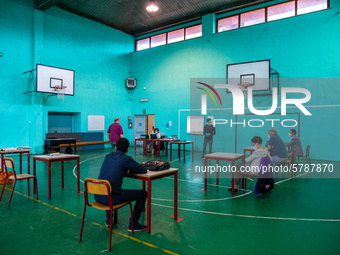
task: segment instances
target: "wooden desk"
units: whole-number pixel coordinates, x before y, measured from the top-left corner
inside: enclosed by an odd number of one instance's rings
[[[60,154],[55,156],[45,155],[33,156],[33,175],[36,176],[36,161],[48,162],[48,198],[51,199],[51,163],[54,162],[61,162],[61,187],[64,188],[64,161],[76,160],[77,162],[77,187],[78,195],[80,192],[80,171],[79,166],[80,168],[79,161],[80,155],[66,154],[65,154],[60,153]]]
[[[252,147],[246,147],[244,148],[243,149],[245,155],[248,150],[250,153],[250,155],[256,150]]]
[[[174,175],[174,219],[177,220],[178,194],[178,173],[179,169],[177,168],[169,168],[171,169],[160,171],[149,171],[145,174],[130,174],[125,177],[127,177],[135,179],[138,179],[143,181],[143,188],[145,191],[145,182],[146,180],[148,185],[147,190],[148,195],[147,200],[147,232],[150,233],[151,231],[151,181],[169,176]]]
[[[160,142],[165,142],[166,144],[165,143],[166,157],[168,154],[168,143],[172,141],[173,140],[165,139],[146,139],[136,138],[134,142],[135,153],[136,155],[136,141],[143,141],[143,151],[145,156],[149,155],[148,154],[147,151],[148,143],[150,142],[154,142],[159,141],[157,145],[157,155],[159,158],[160,154]]]
[[[30,149],[15,149],[17,150],[4,151],[0,151],[1,157],[1,171],[3,171],[3,166],[2,168],[4,161],[4,155],[13,154],[20,154],[20,174],[22,174],[22,154],[27,153],[28,170],[28,174],[30,174]]]
[[[192,146],[192,161],[194,161],[194,145],[193,141],[174,141],[170,142],[170,161],[172,161],[172,145],[174,144],[178,144],[178,156],[180,161],[180,145],[183,145],[183,154],[184,152],[183,158],[184,164],[185,162],[185,145],[187,144],[191,144]]]
[[[241,159],[244,164],[245,156],[244,154],[227,153],[215,152],[217,153],[207,154],[204,156],[205,160],[205,169],[207,169],[207,160],[209,159],[216,160],[217,162],[217,167],[218,165],[220,160],[231,161],[233,166],[235,165],[235,161]],[[232,172],[232,194],[234,194],[234,172]],[[204,189],[206,192],[207,188],[207,170],[205,173],[205,184]],[[218,171],[216,171],[216,184],[219,184],[218,175]]]

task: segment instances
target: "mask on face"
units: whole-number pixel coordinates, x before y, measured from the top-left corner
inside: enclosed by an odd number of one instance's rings
[[[287,135],[291,137],[292,136],[290,132],[289,134]]]
[[[159,131],[155,131],[155,134],[159,133],[157,132]]]
[[[255,150],[258,149],[258,148],[255,144],[253,147]]]
[[[208,123],[209,127],[211,124],[209,121]]]
[[[270,135],[268,135],[269,140],[270,139]]]

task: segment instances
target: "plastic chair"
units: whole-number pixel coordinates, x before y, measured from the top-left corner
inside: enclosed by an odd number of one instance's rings
[[[29,180],[32,179],[33,179],[33,185],[35,186],[36,194],[36,198],[38,201],[38,193],[37,180],[36,176],[35,176],[28,174],[16,174],[15,169],[15,164],[13,159],[11,158],[4,158],[4,167],[6,175],[5,181],[3,185],[2,191],[0,197],[0,201],[1,201],[6,184],[7,178],[14,180],[12,188],[11,195],[9,201],[8,206],[10,206],[11,201],[14,191],[16,183],[19,180],[27,180],[28,192],[28,196],[30,196],[29,184]],[[11,168],[13,172],[13,175],[11,176],[8,175],[8,168]]]
[[[291,176],[292,181],[293,179],[293,172],[292,170],[294,169],[294,165],[296,164],[294,160],[295,150],[296,149],[294,149],[291,154],[291,159],[287,159],[286,161],[281,161],[275,162],[276,166],[277,164],[286,165],[290,165],[288,164],[292,165],[291,170],[290,168]],[[278,174],[277,170],[275,173],[275,178],[277,178]],[[296,170],[294,173],[294,174],[296,178]]]
[[[121,208],[128,204],[130,205],[131,222],[131,226],[132,234],[134,234],[133,225],[133,219],[132,206],[131,202],[127,202],[122,204],[116,205],[112,205],[112,198],[111,193],[112,189],[109,181],[105,180],[101,180],[86,178],[85,181],[85,190],[84,194],[85,202],[82,220],[79,242],[81,242],[82,235],[85,217],[86,209],[87,206],[91,206],[97,209],[102,210],[110,211],[109,216],[108,222],[110,231],[109,236],[109,251],[111,251],[112,224],[112,217],[114,211],[115,213],[115,224],[117,221],[117,217],[116,211]],[[89,204],[88,199],[88,193],[100,195],[104,195],[108,196],[108,205],[102,204],[96,201]]]
[[[311,165],[309,153],[310,151],[310,145],[308,145],[306,149],[306,154],[301,156],[297,156],[298,160],[298,164],[299,162],[299,158],[304,157],[306,158],[306,162],[309,166],[309,170],[310,168],[310,163]]]

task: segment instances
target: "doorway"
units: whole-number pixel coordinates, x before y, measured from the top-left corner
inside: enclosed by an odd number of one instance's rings
[[[134,115],[134,138],[140,138],[140,135],[149,134],[153,133],[153,131],[155,127],[155,114],[150,114],[146,115],[143,114],[139,115]]]

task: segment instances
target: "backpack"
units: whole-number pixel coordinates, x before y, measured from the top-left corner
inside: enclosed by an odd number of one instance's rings
[[[255,188],[255,193],[257,194],[261,193],[263,198],[265,193],[271,193],[271,190],[274,189],[274,183],[273,172],[270,159],[268,156],[262,158],[259,165],[260,169],[260,177],[257,181]]]
[[[149,161],[141,163],[142,166],[151,171],[159,171],[166,170],[170,168],[170,163],[165,161],[157,160],[152,160],[150,161]]]

